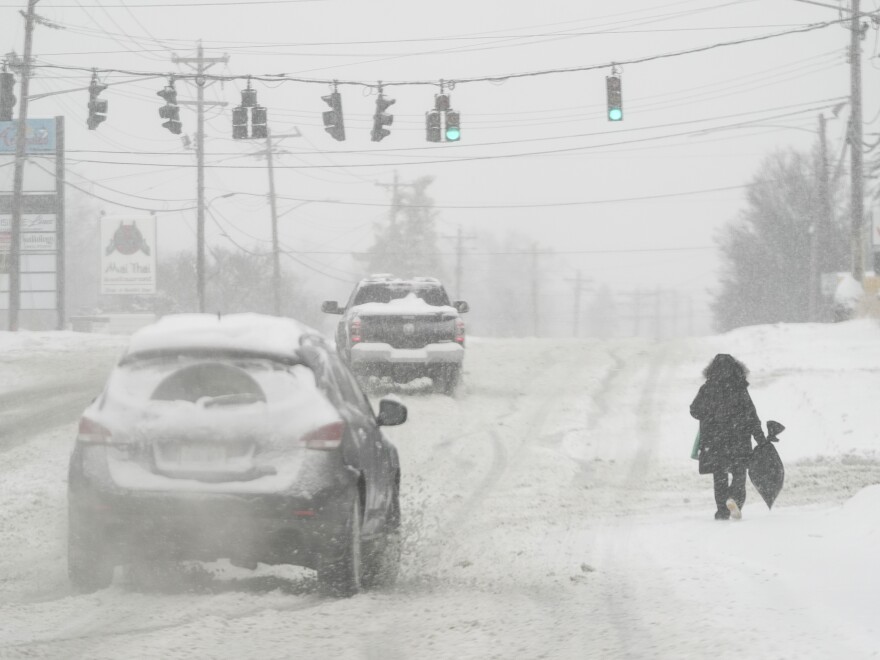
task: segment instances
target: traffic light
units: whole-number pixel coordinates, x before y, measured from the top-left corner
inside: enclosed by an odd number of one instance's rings
[[[453,142],[458,141],[461,135],[460,130],[460,113],[451,109],[446,112],[446,124],[445,135],[446,141]]]
[[[93,73],[89,88],[90,99],[88,105],[89,114],[87,124],[89,130],[95,130],[99,124],[106,120],[108,105],[107,100],[102,100],[98,99],[98,95],[107,88],[107,85],[99,84],[97,80],[97,75]]]
[[[258,139],[265,139],[268,137],[267,114],[267,108],[256,105],[251,108],[251,138]]]
[[[232,134],[233,139],[244,139],[248,138],[248,113],[247,108],[241,107],[235,107],[232,112],[233,136]]]
[[[441,93],[435,95],[435,109],[426,112],[426,140],[432,142],[457,142],[460,138],[460,113],[450,108],[450,96],[443,92],[441,87]]]
[[[156,94],[166,101],[166,105],[158,109],[160,117],[168,120],[161,125],[173,134],[180,134],[182,130],[182,124],[179,118],[179,109],[176,90],[172,82]]]
[[[390,135],[390,131],[383,127],[392,125],[393,121],[393,115],[388,114],[384,111],[394,103],[396,99],[388,99],[380,92],[377,98],[376,105],[376,109],[373,120],[373,128],[371,134],[371,141],[378,142]]]
[[[441,113],[437,110],[432,110],[427,112],[426,113],[426,121],[427,141],[434,142],[441,142]]]
[[[610,121],[621,121],[623,118],[621,80],[620,76],[616,75],[606,76],[607,110],[607,119]]]
[[[343,114],[341,102],[341,95],[335,91],[330,94],[321,97],[323,101],[329,105],[331,110],[323,112],[323,121],[326,131],[337,141],[345,141],[345,132],[343,120]]]
[[[14,95],[14,88],[15,80],[14,76],[11,72],[3,71],[0,75],[0,121],[11,121],[13,118],[14,105],[17,99]]]
[[[248,81],[248,87],[241,91],[241,104],[232,110],[233,139],[264,139],[268,137],[267,112],[266,108],[257,104],[257,92],[250,87],[250,81]]]

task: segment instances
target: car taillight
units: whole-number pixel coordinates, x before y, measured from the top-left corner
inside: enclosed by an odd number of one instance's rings
[[[465,338],[465,325],[462,319],[458,318],[455,322],[455,340],[457,343],[464,344]]]
[[[105,444],[111,441],[111,432],[107,429],[93,420],[86,417],[80,419],[77,436],[77,441],[88,443],[98,443]]]
[[[345,424],[341,421],[325,425],[309,433],[302,438],[303,444],[308,448],[322,450],[331,450],[339,447],[343,437],[345,429]]]
[[[350,324],[350,339],[352,343],[356,343],[361,341],[361,321],[359,317],[355,317]]]

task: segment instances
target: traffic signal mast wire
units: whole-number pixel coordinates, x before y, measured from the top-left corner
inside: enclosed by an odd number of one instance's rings
[[[847,24],[850,18],[840,18],[767,34],[710,44],[693,48],[591,65],[548,69],[525,72],[517,72],[499,75],[449,79],[445,82],[451,89],[456,85],[481,82],[502,82],[513,79],[608,69],[616,65],[638,64],[704,52],[720,48],[758,42],[790,35],[808,33],[835,25]],[[440,86],[438,80],[405,80],[377,83],[355,80],[335,80],[299,77],[287,74],[244,74],[228,75],[208,74],[202,73],[196,74],[175,74],[177,78],[194,78],[198,77],[215,81],[254,80],[264,82],[294,82],[311,84],[360,86],[375,89],[393,86]],[[126,69],[85,67],[53,64],[34,64],[33,68],[54,69],[72,71],[93,71],[138,76],[168,77],[168,72],[148,72]]]

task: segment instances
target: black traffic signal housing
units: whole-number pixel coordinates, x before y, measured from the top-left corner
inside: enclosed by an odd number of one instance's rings
[[[89,87],[90,100],[88,104],[89,116],[88,114],[87,125],[89,130],[95,130],[107,118],[108,104],[107,100],[98,99],[99,94],[107,88],[107,85],[98,83],[97,76],[94,72]]]
[[[446,141],[451,142],[455,142],[460,140],[461,133],[460,130],[460,112],[450,109],[445,113],[446,125],[444,133]]]
[[[435,95],[435,109],[426,112],[426,140],[432,142],[457,142],[460,138],[460,114],[451,108],[449,95],[442,91]]]
[[[241,95],[242,99],[241,103],[241,107],[249,108],[257,106],[257,92],[250,87],[250,81],[249,79],[247,88],[241,91]]]
[[[262,106],[256,105],[251,108],[251,133],[250,137],[254,139],[266,139],[268,136],[267,113],[267,109]]]
[[[440,93],[435,95],[435,110],[442,112],[444,112],[450,109],[450,100],[449,95],[444,93]]]
[[[442,138],[441,131],[441,112],[435,109],[426,112],[426,135],[427,141],[434,142],[440,142]]]
[[[159,117],[168,120],[161,125],[173,134],[178,135],[182,132],[182,124],[180,120],[180,112],[177,100],[177,93],[172,80],[164,89],[157,92],[157,95],[163,98],[167,103],[159,109]]]
[[[0,121],[12,121],[14,106],[17,100],[14,94],[15,79],[13,73],[3,70],[0,74]]]
[[[246,107],[234,107],[232,113],[233,139],[248,139],[248,111]]]
[[[345,141],[345,132],[343,115],[340,92],[335,91],[330,94],[321,97],[323,101],[329,105],[331,109],[323,112],[323,121],[326,131],[337,141]]]
[[[606,77],[607,117],[608,121],[620,121],[623,119],[621,79],[619,75],[615,74]]]
[[[233,109],[232,116],[233,139],[264,139],[268,137],[267,108],[257,105],[257,92],[250,87],[250,80],[248,80],[248,87],[241,91],[241,104]]]
[[[393,116],[385,112],[390,106],[396,102],[395,99],[388,99],[380,91],[376,103],[376,110],[373,119],[373,128],[371,132],[371,141],[378,142],[390,135],[390,131],[383,127],[392,125],[393,121]]]

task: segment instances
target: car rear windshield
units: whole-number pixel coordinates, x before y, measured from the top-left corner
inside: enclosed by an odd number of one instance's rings
[[[369,303],[387,303],[393,300],[403,298],[412,293],[432,306],[447,306],[451,304],[444,289],[436,285],[419,285],[408,283],[377,283],[363,285],[356,294],[352,305],[358,305]]]
[[[187,356],[174,356],[131,361],[120,366],[113,373],[107,387],[107,397],[136,405],[152,401],[185,401],[208,407],[243,405],[258,403],[289,402],[316,390],[315,376],[311,369],[301,364],[283,364],[264,359],[210,359]]]

